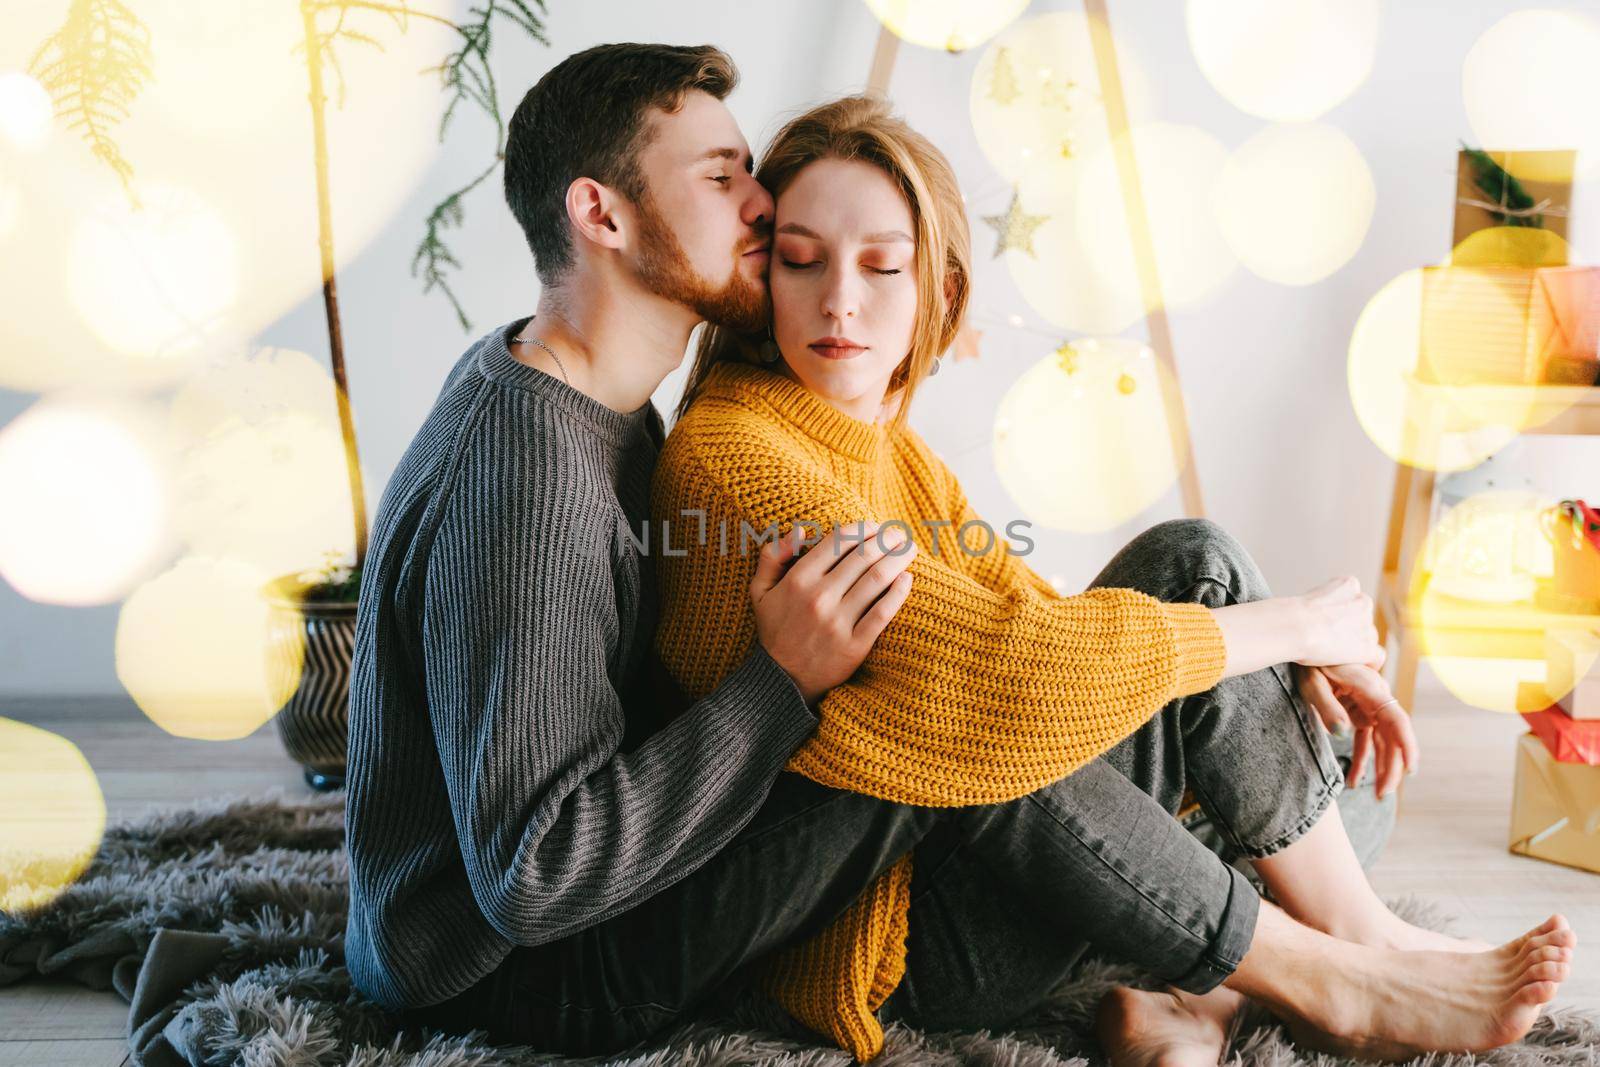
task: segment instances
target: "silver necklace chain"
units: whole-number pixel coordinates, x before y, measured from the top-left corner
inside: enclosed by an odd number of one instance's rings
[[[515,337],[511,339],[515,343],[526,343],[536,345],[551,355],[557,364],[566,383],[570,386],[571,382],[559,357],[553,349],[540,339],[532,337]]]

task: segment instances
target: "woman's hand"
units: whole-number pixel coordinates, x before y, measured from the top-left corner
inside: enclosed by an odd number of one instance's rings
[[[1393,695],[1379,672],[1384,657],[1380,647],[1378,655],[1370,662],[1319,666],[1291,665],[1298,692],[1317,714],[1326,729],[1339,733],[1351,728],[1356,730],[1347,784],[1357,784],[1370,756],[1375,770],[1377,795],[1381,800],[1405,773],[1414,773],[1419,763],[1419,746],[1408,714]]]
[[[1374,608],[1372,598],[1362,591],[1356,578],[1347,576],[1329,581],[1294,599],[1300,607],[1301,621],[1300,654],[1293,657],[1293,662],[1309,666],[1369,663],[1384,654],[1373,622]]]

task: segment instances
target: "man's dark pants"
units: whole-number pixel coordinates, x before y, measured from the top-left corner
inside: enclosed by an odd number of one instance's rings
[[[792,772],[780,773],[763,808],[722,851],[695,872],[629,911],[552,944],[514,949],[498,970],[453,1000],[415,1013],[419,1021],[458,1033],[481,1027],[493,1039],[576,1056],[620,1051],[647,1040],[708,1000],[751,982],[769,953],[824,929],[902,854],[914,851],[907,974],[878,1014],[927,1030],[1000,1027],[1038,1005],[1087,953],[1130,963],[1186,991],[1204,993],[1230,976],[1251,943],[1262,889],[1248,861],[1278,851],[1305,834],[1335,800],[1362,864],[1374,861],[1393,825],[1394,797],[1379,802],[1370,785],[1344,790],[1350,742],[1328,736],[1293,687],[1288,665],[1276,665],[1172,702],[1102,757],[1027,796],[999,804],[951,808],[908,806],[823,786]],[[1091,585],[1136,588],[1165,601],[1222,606],[1272,595],[1243,546],[1213,521],[1180,519],[1159,524],[1132,540]],[[1202,805],[1197,817],[1175,819],[1187,788]]]

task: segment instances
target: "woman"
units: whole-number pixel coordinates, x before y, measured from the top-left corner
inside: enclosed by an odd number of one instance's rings
[[[1383,686],[1369,602],[1350,579],[1332,582],[1300,598],[1272,599],[1248,555],[1213,523],[1163,523],[1124,549],[1088,591],[1062,598],[976,517],[953,476],[904,420],[915,387],[957,335],[967,303],[969,235],[954,174],[937,150],[870,98],[846,98],[809,111],[783,128],[757,174],[778,202],[771,271],[772,328],[765,340],[707,333],[656,471],[651,503],[656,524],[699,522],[698,543],[661,556],[660,658],[691,697],[708,692],[746,653],[755,631],[746,592],[755,563],[751,537],[804,524],[817,534],[864,519],[899,528],[916,557],[886,597],[904,601],[857,674],[822,699],[819,728],[787,767],[827,785],[912,805],[984,805],[1072,785],[1071,772],[1102,756],[1174,814],[1190,792],[1292,917],[1339,938],[1392,949],[1483,954],[1463,968],[1504,969],[1520,949],[1454,940],[1404,924],[1373,894],[1331,802],[1343,783],[1327,742],[1294,691],[1332,720],[1354,715],[1364,740],[1351,774],[1371,751],[1385,788],[1416,758],[1406,715]],[[906,853],[825,931],[775,957],[764,985],[792,1014],[866,1060],[883,1046],[877,1008],[922,1024],[961,1017],[958,1002],[978,993],[959,972],[945,982],[917,972],[918,945],[931,970],[936,954],[911,917],[913,899],[929,891]],[[1102,1005],[1100,1033],[1123,1059],[1182,1048],[1213,1061],[1240,997],[1222,986],[1204,995],[1119,992]],[[1555,983],[1525,993],[1522,973],[1489,982],[1474,970],[1480,1015],[1510,1018],[1524,1030]],[[1395,1022],[1381,1049],[1439,1048],[1442,1037]],[[1074,954],[1014,940],[1005,951],[1071,967]],[[1275,652],[1298,630],[1293,683]],[[1011,937],[998,904],[988,930]]]

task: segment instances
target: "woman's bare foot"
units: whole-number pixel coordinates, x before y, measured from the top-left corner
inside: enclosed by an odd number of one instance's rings
[[[1521,1039],[1568,975],[1576,936],[1559,913],[1521,937],[1484,952],[1400,951],[1334,942],[1325,962],[1326,993],[1306,1011],[1289,1014],[1290,1034],[1307,1047],[1366,1059],[1403,1060],[1428,1051],[1480,1051]]]
[[[1233,1020],[1246,1000],[1242,995],[1221,985],[1201,996],[1168,987],[1162,991],[1142,991],[1119,986],[1105,996],[1098,1007],[1094,1029],[1113,1067],[1216,1067],[1221,1058]]]

